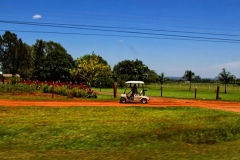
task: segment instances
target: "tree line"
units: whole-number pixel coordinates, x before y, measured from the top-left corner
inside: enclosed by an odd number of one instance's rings
[[[122,61],[115,65],[112,70],[106,59],[105,61],[101,56],[94,53],[84,55],[74,60],[72,57],[61,44],[52,41],[36,40],[36,43],[31,46],[23,42],[21,38],[18,38],[16,34],[9,31],[5,31],[4,35],[0,35],[0,59],[1,69],[3,73],[15,75],[18,74],[24,79],[44,81],[58,81],[87,82],[90,84],[100,84],[103,86],[111,86],[113,81],[117,81],[119,84],[123,84],[124,81],[131,80],[143,80],[147,82],[156,82],[158,78],[157,74],[154,70],[150,70],[141,60],[126,60]]]
[[[80,82],[86,82],[92,85],[106,87],[110,87],[114,81],[117,82],[120,87],[125,85],[125,81],[132,80],[141,80],[150,83],[160,82],[162,85],[164,81],[169,81],[170,79],[164,76],[164,73],[158,74],[147,66],[140,60],[124,60],[115,64],[113,70],[105,59],[95,53],[86,54],[74,60],[72,57],[61,44],[52,41],[36,40],[36,43],[31,46],[23,42],[21,38],[18,38],[16,34],[9,31],[5,31],[4,35],[0,35],[0,66],[3,73],[8,73],[13,75],[19,74],[24,79],[44,81],[64,81],[62,82],[70,81],[79,83]],[[226,84],[236,78],[235,76],[228,72],[224,68],[222,72],[216,77],[221,81]],[[196,76],[191,70],[186,70],[182,78],[184,80],[191,82],[193,81],[198,82],[203,81],[200,76]],[[189,89],[191,91],[191,83]]]

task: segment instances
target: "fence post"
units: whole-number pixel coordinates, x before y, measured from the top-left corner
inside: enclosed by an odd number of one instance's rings
[[[53,83],[52,90],[52,100],[54,97],[54,85]]]
[[[197,87],[195,87],[195,99],[196,99]]]
[[[220,88],[221,87],[217,86],[216,96],[216,100],[220,99],[219,98],[219,92]]]
[[[118,97],[116,95],[117,90],[116,83],[117,82],[113,82],[113,86],[114,98]]]
[[[161,98],[162,96],[162,85],[160,91],[161,89]]]

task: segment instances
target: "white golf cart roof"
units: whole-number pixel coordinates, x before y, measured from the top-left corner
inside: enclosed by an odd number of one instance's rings
[[[144,82],[142,81],[128,81],[124,83],[130,84],[128,83],[139,84],[144,84]]]

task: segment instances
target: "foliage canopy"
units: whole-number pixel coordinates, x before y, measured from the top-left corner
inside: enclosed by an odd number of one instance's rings
[[[92,54],[87,54],[82,57],[76,59],[76,66],[75,68],[70,70],[71,77],[78,80],[83,81],[90,82],[88,83],[92,84],[98,79],[96,78],[105,77],[111,77],[112,73],[111,74],[111,69],[110,65],[108,65],[107,61],[102,58],[101,56],[97,55],[93,52]]]
[[[6,31],[1,37],[0,35],[0,61],[2,66],[2,70],[4,73],[8,73],[14,75],[24,73],[24,71],[28,69],[31,61],[31,56],[29,50],[29,46],[25,43],[19,38],[17,36],[15,33],[11,33],[10,31]]]
[[[73,57],[69,54],[67,52],[59,43],[56,43],[52,41],[46,42],[41,40],[37,40],[35,44],[32,48],[33,48],[33,55],[34,59],[33,61],[34,67],[34,71],[33,73],[35,78],[39,80],[50,80],[54,81],[58,80],[63,79],[70,76],[70,74],[69,70],[73,68],[74,64]]]
[[[156,74],[154,70],[150,70],[141,60],[136,59],[135,61],[133,60],[125,60],[120,62],[114,66],[113,71],[113,75],[114,79],[120,82],[121,81],[138,80],[144,81],[147,82],[156,82],[157,78],[158,80],[158,75]]]

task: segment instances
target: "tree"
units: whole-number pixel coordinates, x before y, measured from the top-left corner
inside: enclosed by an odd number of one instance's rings
[[[25,43],[24,44],[20,38],[18,39],[16,34],[9,31],[7,31],[1,36],[0,37],[0,61],[2,65],[2,69],[4,73],[9,73],[13,75],[19,74],[22,75],[22,72],[26,70],[29,67],[28,64],[31,63],[31,58],[29,50],[29,46]]]
[[[137,77],[135,76],[136,72],[138,71],[133,69],[135,68],[134,61],[129,60],[125,60],[123,61],[117,63],[119,64],[114,65],[113,70],[113,75],[115,75],[115,77],[119,78],[125,81],[129,80],[133,80]]]
[[[158,75],[154,70],[150,70],[146,72],[146,78],[143,80],[147,83],[156,83],[158,80]]]
[[[135,78],[136,80],[140,80],[143,81],[147,79],[148,75],[147,73],[150,72],[149,68],[144,64],[143,63],[143,62],[137,59],[136,60],[134,63],[134,70],[133,70],[135,73]]]
[[[201,82],[201,77],[199,75],[195,75],[197,76],[194,76],[193,81],[196,82]]]
[[[46,59],[43,65],[44,67],[43,71],[44,71],[46,77],[44,77],[48,80],[50,80],[55,81],[60,80],[66,77],[70,77],[70,73],[69,70],[73,68],[73,65],[70,59],[71,59],[70,55],[68,54],[66,54],[60,53],[56,51],[57,52],[53,52],[47,55]]]
[[[35,44],[35,45],[32,46],[33,50],[34,66],[34,73],[33,71],[34,77],[38,80],[50,80],[54,81],[69,78],[70,76],[70,69],[73,69],[74,65],[74,61],[71,55],[67,53],[67,51],[58,43],[52,41],[46,42],[41,40],[37,40]]]
[[[159,80],[161,85],[163,84],[165,76],[163,71],[160,75],[158,75]]]
[[[187,82],[188,80],[190,84],[189,91],[191,90],[191,84],[193,77],[194,79],[195,73],[190,70],[186,70],[185,73],[182,78],[187,80]]]
[[[44,70],[43,65],[46,58],[46,53],[44,51],[44,42],[41,40],[37,40],[35,44],[35,45],[32,46],[33,50],[34,60],[33,65],[34,67],[33,76],[38,79],[45,80],[46,77],[43,68]]]
[[[155,71],[151,70],[140,60],[136,59],[135,61],[133,60],[126,60],[119,62],[114,66],[113,71],[113,75],[114,75],[116,79],[120,79],[125,81],[132,80],[139,80],[149,82],[156,81],[157,77],[157,73],[156,75]]]
[[[93,52],[92,54],[87,54],[82,57],[76,59],[77,66],[69,72],[71,72],[71,77],[75,78],[73,79],[77,79],[79,78],[83,80],[92,84],[96,81],[97,78],[104,77],[111,77],[112,75],[111,69],[106,60],[104,60],[101,56],[97,55]]]
[[[229,82],[237,78],[229,72],[227,72],[225,68],[223,68],[221,73],[219,73],[219,75],[217,77],[221,82],[225,84],[225,93],[227,93],[227,87],[226,87]]]
[[[24,46],[25,50],[25,53],[27,53],[27,57],[25,57],[25,61],[28,63],[24,63],[23,67],[21,67],[19,72],[22,78],[26,78],[30,79],[32,77],[33,71],[33,61],[32,50],[30,46],[24,43],[25,47]]]

